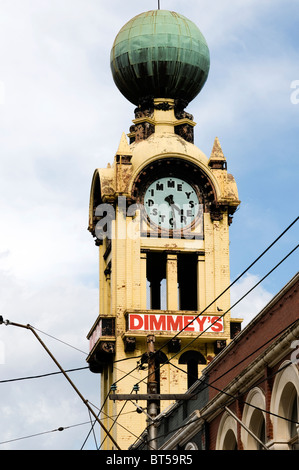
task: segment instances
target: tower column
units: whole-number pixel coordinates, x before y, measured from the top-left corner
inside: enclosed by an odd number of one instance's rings
[[[140,307],[143,311],[147,309],[147,293],[146,280],[147,274],[146,276],[147,266],[147,254],[145,253],[141,253],[140,258]]]
[[[177,260],[177,254],[169,253],[167,254],[166,271],[167,295],[167,310],[178,310],[178,283]]]
[[[203,311],[206,306],[205,283],[205,259],[204,254],[199,254],[198,257],[197,271],[198,275],[197,277],[198,301],[198,308],[197,306],[198,311]]]

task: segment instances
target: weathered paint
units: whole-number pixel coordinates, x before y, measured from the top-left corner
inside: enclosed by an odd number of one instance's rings
[[[138,105],[141,99],[151,96],[158,98],[163,97],[181,99],[190,102],[200,92],[206,81],[209,72],[210,60],[209,50],[205,39],[200,31],[194,23],[182,15],[166,10],[153,10],[136,16],[124,25],[116,37],[111,52],[111,69],[114,80],[121,93],[131,102]]]

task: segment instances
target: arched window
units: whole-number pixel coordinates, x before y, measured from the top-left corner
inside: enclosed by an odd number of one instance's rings
[[[223,445],[222,450],[237,450],[237,442],[235,433],[230,429],[226,434],[223,441]]]
[[[288,365],[276,377],[274,381],[272,392],[270,411],[277,416],[273,416],[273,439],[274,443],[273,448],[280,450],[298,449],[298,436],[299,424],[295,424],[299,422],[298,410],[299,390],[299,373],[296,365],[291,363],[284,363],[280,366]]]
[[[237,441],[237,423],[235,419],[226,412],[222,416],[219,426],[217,434],[216,445],[216,450],[238,450]]]
[[[290,438],[289,445],[291,450],[299,450],[299,425],[295,423],[299,421],[298,416],[298,399],[297,394],[294,394],[292,406],[291,404],[291,412],[290,433]]]
[[[266,441],[265,414],[261,411],[265,409],[265,397],[262,391],[257,387],[249,391],[246,401],[243,412],[242,421],[247,428],[252,432],[257,439],[248,433],[246,429],[242,428],[241,431],[241,439],[245,450],[259,450],[263,449],[261,442],[265,445]]]
[[[199,352],[197,351],[191,350],[182,354],[179,359],[179,364],[187,364],[187,387],[190,388],[198,379],[198,364],[206,364],[206,360],[203,355]]]

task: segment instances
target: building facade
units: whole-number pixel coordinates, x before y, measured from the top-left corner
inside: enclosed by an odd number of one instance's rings
[[[157,417],[158,439],[159,450],[299,450],[299,415],[298,411],[299,397],[299,276],[298,273],[241,332],[213,360],[203,371],[200,379],[187,391],[196,395],[196,399],[188,402],[178,402]],[[134,448],[148,448],[144,433],[141,439],[136,442]]]
[[[128,449],[144,429],[147,420],[144,413],[126,414],[135,409],[132,403],[108,400],[111,389],[123,394],[136,390],[147,393],[149,353],[147,339],[150,334],[154,338],[155,358],[157,369],[155,380],[156,391],[161,394],[184,393],[199,377],[203,368],[230,342],[242,321],[230,318],[229,228],[234,213],[240,203],[234,178],[227,170],[227,162],[217,137],[211,144],[211,154],[208,158],[194,143],[194,119],[184,108],[201,90],[207,78],[209,69],[209,52],[204,38],[194,23],[177,13],[161,10],[154,10],[137,16],[124,26],[117,36],[111,52],[111,67],[114,80],[121,93],[136,106],[133,123],[127,136],[123,134],[111,165],[95,170],[90,194],[89,227],[99,251],[99,286],[100,292],[99,313],[89,333],[90,353],[87,359],[92,372],[101,374],[101,389],[102,419],[122,449]],[[160,401],[159,412],[171,405],[172,401]],[[105,450],[113,448],[108,439],[103,436]],[[146,401],[140,405],[146,409]],[[116,425],[112,419],[118,416]]]

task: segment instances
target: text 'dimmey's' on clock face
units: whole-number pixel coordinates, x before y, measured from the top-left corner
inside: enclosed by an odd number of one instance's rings
[[[152,223],[161,228],[173,230],[180,230],[190,226],[197,216],[199,212],[200,204],[195,189],[183,179],[174,177],[164,177],[157,180],[150,184],[145,193],[144,198],[144,205],[146,212]]]

